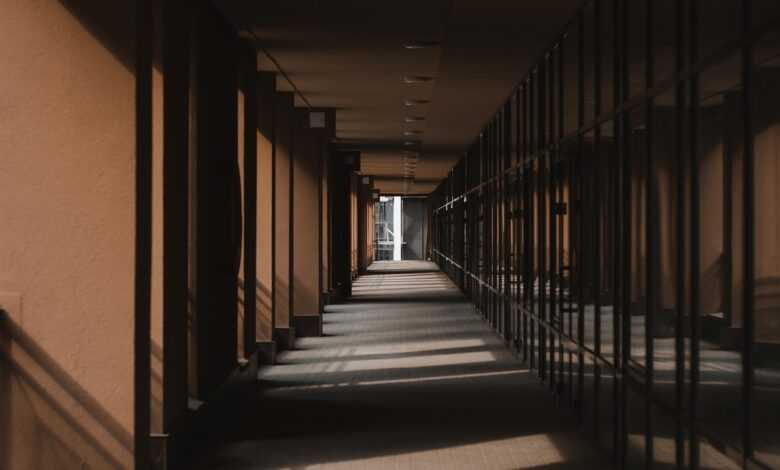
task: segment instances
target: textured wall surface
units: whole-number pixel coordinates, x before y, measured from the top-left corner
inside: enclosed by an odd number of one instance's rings
[[[275,218],[275,227],[276,243],[274,255],[275,265],[274,294],[275,298],[274,303],[276,322],[276,326],[284,328],[290,326],[290,277],[291,269],[289,252],[290,248],[291,203],[290,196],[290,159],[294,151],[292,130],[289,124],[293,110],[293,98],[291,94],[281,92],[276,99],[275,123],[276,127],[275,156],[276,160],[275,173],[275,205],[276,211]]]
[[[10,312],[0,328],[0,467],[7,470],[63,468],[128,468],[132,465],[133,369],[133,302],[135,137],[133,71],[129,67],[133,43],[133,11],[131,2],[112,2],[110,7],[50,1],[3,1],[0,28],[8,39],[0,44],[0,156],[0,304]]]
[[[257,339],[262,340],[270,340],[272,336],[272,289],[274,273],[273,264],[273,225],[272,221],[273,203],[274,166],[273,141],[273,104],[275,84],[272,78],[264,75],[264,80],[258,84],[258,112],[257,147],[258,157],[257,174],[257,275],[256,290],[258,315],[257,320]]]
[[[320,272],[320,251],[319,224],[320,182],[321,136],[317,134],[318,130],[304,129],[308,121],[308,112],[296,110],[299,122],[294,163],[294,237],[293,303],[295,315],[312,316],[319,316]]]

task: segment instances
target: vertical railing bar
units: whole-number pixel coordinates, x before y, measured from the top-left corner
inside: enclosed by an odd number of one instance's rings
[[[656,284],[655,264],[657,259],[657,254],[655,248],[656,240],[653,236],[653,230],[658,228],[656,217],[656,204],[654,179],[653,150],[653,114],[654,100],[650,95],[646,101],[645,172],[645,208],[646,212],[645,221],[646,280],[645,325],[645,427],[645,454],[646,468],[651,469],[654,452],[652,399],[654,387],[654,352],[653,335],[655,326],[656,298],[658,291]],[[645,26],[646,30],[646,69],[645,84],[648,89],[654,85],[653,51],[653,33],[652,29],[653,13],[653,0],[646,0]]]
[[[684,382],[685,378],[684,343],[683,339],[685,290],[684,284],[685,258],[685,204],[684,200],[685,184],[685,166],[683,160],[683,110],[685,95],[684,84],[679,79],[684,66],[683,48],[684,34],[684,1],[678,1],[675,15],[675,76],[678,80],[675,93],[675,153],[674,157],[676,177],[675,199],[676,203],[675,228],[676,232],[675,275],[675,399],[675,460],[677,468],[683,468],[685,457],[683,412],[684,402]]]
[[[627,460],[628,434],[628,384],[627,377],[630,354],[631,327],[630,316],[631,290],[631,264],[630,260],[631,248],[631,238],[629,230],[631,225],[631,181],[630,128],[630,118],[628,113],[624,111],[621,116],[621,123],[619,136],[621,144],[623,218],[622,263],[622,306],[621,310],[622,322],[621,399],[621,423],[620,468],[626,468]],[[628,29],[629,7],[630,0],[622,0],[622,26],[621,75],[620,86],[622,94],[621,102],[627,101],[629,94],[628,83]]]
[[[744,282],[742,305],[743,317],[743,361],[742,365],[743,399],[743,420],[742,424],[744,456],[751,459],[754,454],[752,423],[754,388],[754,334],[755,245],[755,201],[753,115],[753,43],[744,40],[741,53],[743,90],[742,99],[744,154],[743,177],[743,234]],[[753,5],[752,0],[743,0],[741,31],[743,40],[752,28]]]
[[[557,174],[559,179],[559,195],[560,209],[569,209],[564,202],[564,180],[565,156],[561,144],[564,134],[564,116],[565,108],[564,103],[565,97],[564,88],[564,40],[562,38],[558,45],[558,53],[557,55],[559,72],[558,77],[558,150],[559,170]],[[567,313],[564,308],[565,296],[563,295],[565,283],[563,281],[564,278],[563,267],[565,256],[564,231],[564,222],[567,214],[561,213],[559,228],[559,249],[557,270],[559,279],[558,285],[559,289],[558,297],[559,301],[558,309],[560,330],[564,332],[563,321],[563,317]],[[566,358],[564,351],[563,341],[559,341],[559,356],[560,360],[559,369],[559,393],[563,393],[563,389],[566,382],[564,376],[564,369]]]
[[[529,129],[530,123],[529,100],[528,98],[529,94],[530,83],[528,79],[523,87],[523,167],[524,171],[523,184],[523,233],[524,245],[523,278],[524,285],[523,296],[523,305],[524,309],[530,308],[529,300],[530,264],[533,256],[530,247],[530,243],[529,230],[532,213],[529,202],[529,190],[531,182],[531,177],[528,160],[529,152]],[[523,344],[523,359],[531,363],[529,344],[530,339],[529,330],[529,318],[524,313],[523,318],[523,333],[524,337]]]
[[[513,241],[511,234],[511,210],[512,202],[510,194],[510,177],[507,171],[511,166],[511,97],[504,107],[504,168],[502,172],[504,180],[504,227],[502,231],[504,235],[504,275],[503,279],[504,291],[503,313],[504,323],[504,338],[506,342],[511,342],[511,305],[511,277],[512,273],[510,259],[512,251],[510,248]]]
[[[577,299],[578,305],[578,333],[577,338],[580,345],[584,344],[584,273],[583,259],[584,221],[583,186],[584,150],[584,135],[579,132],[578,137],[577,178],[577,194],[578,198],[576,202],[578,214],[577,219],[577,271],[578,295]],[[584,13],[580,9],[578,20],[578,128],[583,128],[585,119],[584,100],[585,87],[584,70]],[[585,357],[582,352],[578,350],[578,375],[577,404],[580,423],[584,422],[584,410],[583,406],[584,392],[584,363]]]
[[[690,79],[690,126],[689,133],[690,145],[689,152],[690,215],[689,219],[691,240],[690,249],[690,323],[691,331],[690,354],[691,367],[690,374],[689,428],[691,432],[691,438],[689,443],[690,465],[693,470],[699,470],[699,442],[695,427],[697,412],[699,392],[700,366],[700,259],[700,205],[698,164],[699,88],[699,76],[696,72]],[[698,61],[698,0],[691,0],[689,6],[689,42],[689,67],[693,67]]]
[[[538,251],[534,245],[535,231],[535,226],[538,222],[536,206],[534,199],[534,193],[538,191],[538,171],[536,167],[538,164],[538,160],[531,159],[530,166],[531,185],[529,189],[529,200],[531,212],[531,218],[530,233],[532,237],[531,245],[533,254],[531,259],[529,299],[529,305],[534,313],[540,313],[536,311],[534,299],[535,291],[535,284],[538,267]],[[538,117],[535,108],[537,88],[536,84],[538,76],[535,70],[531,78],[528,100],[529,100],[529,150],[533,156],[536,152],[536,130],[535,126]],[[530,346],[531,368],[537,367],[537,335],[536,320],[532,318],[530,320]]]
[[[539,220],[537,234],[538,254],[539,258],[538,265],[539,291],[538,298],[539,318],[549,323],[547,304],[547,276],[546,233],[547,215],[546,210],[547,172],[547,161],[549,155],[545,152],[540,154],[539,159],[537,199],[537,206]],[[542,152],[546,143],[546,80],[547,73],[545,64],[540,64],[538,82],[539,82],[537,99],[538,105],[538,138],[536,150]],[[547,380],[547,330],[540,324],[538,328],[539,336],[539,357],[540,365],[539,369],[541,380]]]
[[[601,295],[602,291],[601,280],[602,252],[601,247],[602,225],[602,197],[601,184],[603,163],[601,153],[601,126],[597,125],[594,129],[593,150],[592,154],[594,159],[593,172],[593,208],[594,212],[593,235],[593,261],[594,276],[593,283],[594,309],[593,332],[594,349],[597,355],[601,355],[601,320],[602,306]],[[594,116],[599,118],[601,111],[601,0],[594,0],[593,37],[594,74],[593,79],[594,109]],[[601,370],[599,363],[594,361],[594,396],[593,400],[594,420],[594,435],[599,436],[600,429],[599,408],[600,404]]]
[[[519,87],[515,92],[515,132],[517,169],[515,173],[515,178],[516,182],[514,190],[515,210],[515,225],[514,229],[515,237],[515,261],[514,265],[516,290],[514,298],[517,305],[522,305],[522,276],[521,272],[522,260],[524,256],[522,252],[522,224],[523,216],[521,208],[521,190],[522,184],[521,180],[522,146],[522,129],[521,94],[521,90]],[[523,309],[519,307],[517,315],[513,315],[516,319],[516,325],[515,338],[517,350],[519,354],[521,341]]]
[[[546,238],[549,238],[549,245],[547,249],[549,281],[550,288],[549,301],[549,324],[554,326],[556,322],[556,276],[555,271],[557,246],[556,242],[555,205],[555,194],[554,169],[555,161],[552,151],[550,151],[546,166],[547,181],[548,187],[545,193],[545,200],[549,200],[549,207],[546,207],[546,216],[549,220],[545,225],[550,228],[546,233]],[[548,137],[546,144],[554,142],[555,116],[554,109],[554,92],[555,70],[553,65],[555,51],[553,50],[548,56],[546,65],[548,86],[547,91],[548,117],[549,121],[546,133]],[[555,363],[555,355],[556,351],[555,342],[556,335],[550,332],[549,337],[549,361],[550,378],[549,385],[550,389],[554,390],[556,384]]]
[[[614,138],[611,153],[611,175],[612,213],[613,217],[612,226],[612,272],[613,276],[612,285],[612,327],[613,337],[612,342],[614,363],[616,372],[621,370],[621,346],[620,307],[621,253],[620,244],[622,236],[621,224],[620,169],[620,119],[619,115],[614,120],[612,125]],[[620,33],[620,0],[614,0],[612,4],[611,25],[615,41],[612,53],[613,67],[613,102],[616,109],[621,103],[621,47],[622,43]],[[613,411],[613,457],[620,455],[621,436],[621,419],[620,410],[617,405]],[[620,382],[616,376],[612,382],[613,396],[620,402]]]

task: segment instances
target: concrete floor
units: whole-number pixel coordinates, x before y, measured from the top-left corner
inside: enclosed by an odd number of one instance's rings
[[[378,262],[354,284],[354,297],[345,303],[326,307],[323,337],[299,339],[296,350],[280,354],[278,364],[260,370],[258,383],[248,385],[220,410],[211,436],[202,436],[204,443],[192,467],[204,469],[308,468],[535,469],[593,469],[612,468],[579,430],[570,415],[558,404],[537,378],[518,362],[464,300],[452,283],[429,262]]]

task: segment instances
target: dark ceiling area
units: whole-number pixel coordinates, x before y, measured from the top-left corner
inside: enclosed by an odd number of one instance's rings
[[[433,190],[533,63],[576,10],[579,0],[522,1],[518,0],[440,0],[379,2],[374,0],[216,0],[223,12],[245,35],[255,37],[260,70],[283,71],[304,98],[297,97],[297,104],[337,108],[337,137],[343,144],[362,151],[361,172],[376,177],[376,187],[385,194],[426,194]],[[278,89],[292,91],[292,84],[280,77]]]

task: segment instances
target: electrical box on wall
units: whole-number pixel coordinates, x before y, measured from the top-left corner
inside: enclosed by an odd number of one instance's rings
[[[309,113],[309,128],[326,128],[326,113],[318,111],[313,111]]]

